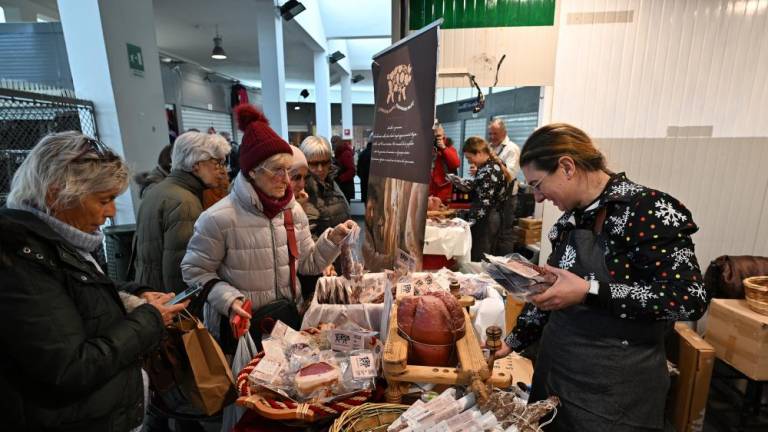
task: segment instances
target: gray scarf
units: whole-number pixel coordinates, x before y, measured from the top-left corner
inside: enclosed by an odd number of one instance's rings
[[[55,232],[60,235],[63,239],[81,252],[89,254],[101,246],[105,235],[100,231],[90,234],[82,231],[48,214],[33,207],[18,203],[8,202],[7,205],[8,208],[26,211],[31,213],[43,221]]]

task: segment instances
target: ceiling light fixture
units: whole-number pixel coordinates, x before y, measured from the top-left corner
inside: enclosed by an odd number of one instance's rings
[[[336,63],[347,56],[339,51],[335,51],[335,52],[329,55],[329,60],[330,64],[332,64]]]
[[[296,110],[296,111],[300,110],[300,106],[299,105],[295,105],[297,106],[294,106],[294,110]]]
[[[214,44],[214,47],[211,54],[211,58],[218,60],[222,60],[227,59],[227,55],[222,46],[222,39],[218,31],[218,27],[216,24],[216,35],[213,40]]]
[[[361,74],[356,74],[351,78],[351,82],[353,83],[357,83],[365,79],[365,77]]]
[[[289,21],[302,12],[307,9],[303,4],[296,0],[289,0],[279,7],[280,14],[284,20]]]

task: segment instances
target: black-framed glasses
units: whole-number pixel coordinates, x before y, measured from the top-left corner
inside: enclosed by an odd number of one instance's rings
[[[118,155],[114,153],[111,149],[101,142],[92,138],[86,138],[84,147],[79,154],[70,161],[74,163],[84,162],[97,160],[98,161],[114,161],[119,159]],[[85,157],[92,154],[96,157]]]
[[[212,162],[215,168],[222,169],[226,169],[227,165],[227,163],[225,159],[209,158],[202,162]]]

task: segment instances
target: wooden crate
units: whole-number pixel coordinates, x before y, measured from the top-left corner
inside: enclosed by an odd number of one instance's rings
[[[715,349],[717,357],[752,379],[758,381],[768,380],[768,316],[760,314],[749,308],[745,300],[727,299],[713,299],[709,308],[709,315],[705,338]]]
[[[671,418],[677,432],[693,432],[699,430],[704,420],[715,356],[715,351],[713,347],[693,330],[682,323],[678,322],[674,325],[676,332],[679,336],[679,350],[678,357],[675,361],[681,374],[674,381],[672,388],[672,396],[670,403]]]
[[[518,226],[524,229],[534,230],[535,229],[541,230],[542,226],[542,220],[530,217],[524,218],[518,218]]]

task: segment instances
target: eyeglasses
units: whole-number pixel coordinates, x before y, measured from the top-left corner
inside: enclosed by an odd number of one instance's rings
[[[545,179],[553,173],[549,173],[534,183],[529,183],[529,185],[534,192],[542,193],[541,192],[540,186],[544,180]]]
[[[222,159],[213,158],[203,161],[205,162],[209,162],[207,161],[213,162],[215,168],[221,169],[225,169],[227,165],[226,164],[226,160]]]
[[[73,163],[78,163],[92,161],[102,161],[111,162],[119,159],[120,157],[104,144],[97,140],[92,138],[86,138],[84,147],[79,154],[70,161]],[[94,157],[85,157],[90,154],[96,155]]]
[[[308,165],[313,168],[317,169],[318,168],[324,168],[330,166],[331,162],[330,160],[323,160],[321,161],[316,161],[308,162]]]
[[[274,178],[276,179],[280,179],[288,177],[288,171],[290,171],[286,168],[271,169],[263,167],[258,167],[258,170],[259,169],[270,175]]]

